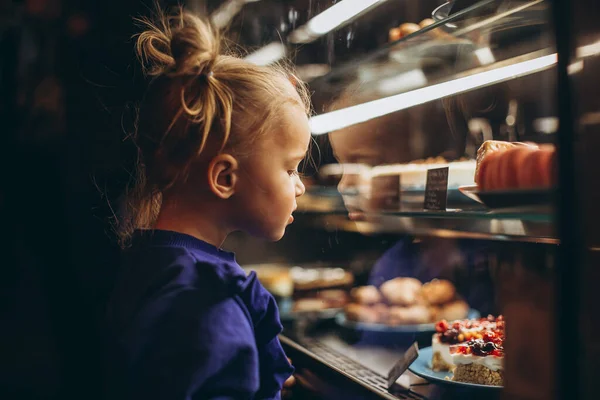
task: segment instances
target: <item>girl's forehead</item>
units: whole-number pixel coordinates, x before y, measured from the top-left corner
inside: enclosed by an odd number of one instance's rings
[[[305,151],[308,147],[310,140],[310,129],[307,116],[304,111],[299,105],[293,104],[287,104],[282,107],[282,110],[276,121],[274,121],[271,134],[269,135],[272,143],[278,146],[292,150],[299,148]]]

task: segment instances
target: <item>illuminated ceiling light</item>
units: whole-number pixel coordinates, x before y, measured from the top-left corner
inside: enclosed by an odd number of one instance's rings
[[[481,65],[487,65],[496,62],[495,58],[490,48],[488,47],[483,47],[485,48],[480,48],[474,51],[474,53],[476,57]]]
[[[241,10],[246,3],[249,3],[258,1],[260,0],[229,0],[225,2],[211,15],[211,19],[213,23],[217,28],[222,29],[228,26],[231,21]]]
[[[289,37],[290,42],[295,43],[308,43],[342,25],[368,9],[386,0],[342,0],[327,9],[313,18],[305,25],[292,32]]]
[[[385,95],[389,95],[402,92],[424,86],[426,85],[427,79],[424,73],[421,69],[416,69],[398,75],[393,77],[380,80],[378,84],[378,92]]]
[[[588,45],[582,46],[578,48],[577,49],[576,54],[577,58],[584,58],[595,55],[600,53],[600,41]]]

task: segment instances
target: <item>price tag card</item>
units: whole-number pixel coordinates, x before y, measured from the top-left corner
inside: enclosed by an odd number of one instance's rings
[[[427,172],[427,177],[424,202],[424,210],[446,210],[449,167],[442,167],[444,168],[429,169]]]
[[[389,372],[387,380],[388,389],[392,389],[392,388],[397,380],[408,368],[418,357],[418,346],[415,341],[404,354],[402,358],[395,364]]]

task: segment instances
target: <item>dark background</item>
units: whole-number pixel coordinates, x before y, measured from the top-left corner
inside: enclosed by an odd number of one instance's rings
[[[100,399],[102,388],[102,332],[100,323],[103,313],[103,305],[119,262],[119,251],[111,226],[113,207],[126,186],[135,161],[135,148],[127,138],[132,129],[135,106],[141,97],[146,83],[133,53],[134,16],[151,15],[155,2],[136,0],[117,1],[37,0],[14,1],[0,1],[0,211],[4,233],[0,250],[0,399]],[[232,39],[249,46],[258,46],[275,37],[284,9],[260,1],[261,7],[240,15],[231,29]],[[185,6],[204,13],[213,11],[221,2],[200,0]],[[319,2],[301,1],[317,11],[332,4],[330,0]],[[177,5],[174,1],[160,1],[161,8]],[[265,14],[260,18],[246,19],[252,12]],[[303,14],[306,20],[310,13],[305,10]]]
[[[111,279],[119,261],[119,250],[113,239],[110,226],[111,204],[123,190],[135,155],[134,148],[125,139],[131,120],[131,108],[143,90],[144,80],[135,64],[131,37],[134,32],[131,16],[148,13],[150,5],[139,1],[88,1],[30,0],[0,4],[0,139],[1,159],[0,212],[3,229],[0,289],[0,399],[88,399],[99,398],[102,386],[101,363],[102,345],[98,321]]]

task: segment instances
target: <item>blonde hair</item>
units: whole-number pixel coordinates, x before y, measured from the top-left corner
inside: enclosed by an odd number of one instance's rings
[[[229,48],[222,52],[223,42],[220,32],[208,21],[180,9],[172,16],[160,12],[155,22],[148,19],[138,19],[145,30],[137,35],[136,52],[146,74],[153,77],[139,108],[134,140],[138,149],[138,163],[135,183],[126,194],[124,214],[116,224],[121,245],[126,245],[135,229],[152,228],[160,210],[163,193],[186,180],[193,164],[202,160],[208,160],[221,151],[227,151],[240,157],[249,154],[255,141],[267,132],[277,118],[278,112],[284,104],[297,104],[310,113],[309,93],[305,85],[283,64],[272,66],[259,66],[239,58]],[[296,94],[289,89],[294,86]]]

